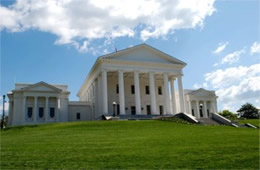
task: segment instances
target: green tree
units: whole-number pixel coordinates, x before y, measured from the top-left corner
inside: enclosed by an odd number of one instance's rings
[[[241,116],[242,117],[249,119],[253,119],[258,118],[260,117],[259,111],[256,107],[249,103],[245,103],[247,104],[242,105],[240,109],[237,111]]]
[[[226,118],[231,119],[231,120],[236,119],[237,115],[233,113],[228,110],[224,110],[221,112],[219,112],[220,115]]]

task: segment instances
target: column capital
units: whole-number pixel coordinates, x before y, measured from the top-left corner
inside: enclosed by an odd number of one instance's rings
[[[174,76],[170,77],[170,81],[175,81],[176,79],[176,77],[172,77]]]
[[[140,74],[141,71],[139,70],[135,70],[132,72]]]
[[[178,78],[182,78],[183,76],[183,74],[178,74],[177,76]]]
[[[126,71],[124,70],[118,70],[119,73],[124,73]]]

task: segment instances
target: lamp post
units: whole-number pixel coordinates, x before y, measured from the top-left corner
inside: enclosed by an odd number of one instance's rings
[[[3,111],[1,123],[1,129],[5,128],[4,127],[4,124],[5,120],[4,122],[5,117],[4,113],[5,115],[5,95],[3,95]]]
[[[115,108],[117,103],[115,101],[111,104],[113,104],[113,117],[115,117],[116,113],[115,112]]]

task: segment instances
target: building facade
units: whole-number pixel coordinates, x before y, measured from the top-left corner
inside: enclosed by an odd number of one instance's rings
[[[173,115],[180,112],[187,113],[199,118],[204,117],[206,118],[210,116],[210,112],[217,112],[216,99],[217,98],[214,91],[209,91],[201,89],[195,91],[189,90],[183,90],[183,85],[182,81],[183,75],[183,69],[187,64],[146,44],[143,44],[130,48],[99,57],[93,67],[80,89],[78,95],[80,101],[87,101],[92,104],[95,114],[95,119],[102,115],[111,115],[115,113],[117,115]]]
[[[214,91],[208,91],[203,89],[193,90],[184,90],[182,81],[183,77],[183,68],[187,65],[184,62],[146,44],[141,44],[136,46],[105,55],[98,58],[82,85],[78,93],[79,101],[68,101],[69,93],[67,85],[51,85],[44,82],[33,84],[17,84],[14,90],[8,95],[9,99],[9,125],[17,125],[53,122],[61,122],[81,120],[94,120],[98,119],[103,115],[174,115],[177,113],[186,113],[198,118],[203,117],[208,118],[212,112],[217,113],[217,98]]]

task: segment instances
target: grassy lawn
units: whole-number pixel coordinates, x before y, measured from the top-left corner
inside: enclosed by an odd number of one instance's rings
[[[50,124],[37,126],[31,126],[12,128],[1,132],[1,165],[0,169],[31,169],[48,168],[53,169],[62,168],[73,169],[78,168],[95,169],[114,168],[149,169],[162,169],[185,168],[192,169],[196,168],[219,169],[259,169],[259,129],[241,128],[237,128],[225,126],[207,126],[191,125],[165,121],[109,121],[87,122],[81,122]]]
[[[237,121],[242,124],[250,123],[251,124],[255,126],[260,127],[260,119],[249,119],[241,120],[243,119],[238,119]]]

